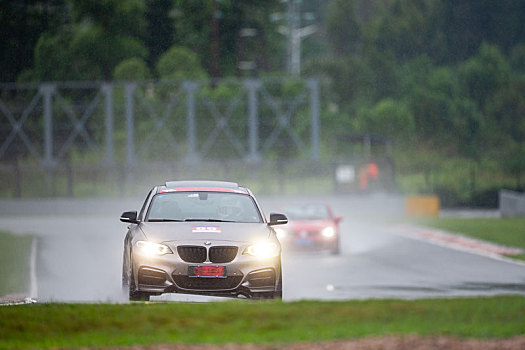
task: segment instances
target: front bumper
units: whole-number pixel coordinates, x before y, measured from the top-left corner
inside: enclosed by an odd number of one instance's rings
[[[161,256],[149,256],[133,253],[133,269],[137,283],[137,291],[154,294],[171,293],[178,293],[223,296],[236,296],[243,295],[249,297],[259,293],[277,292],[280,287],[279,280],[281,271],[280,256],[269,259],[260,259],[243,253],[245,247],[239,246],[237,254],[232,261],[225,263],[213,263],[208,260],[202,263],[184,261],[178,254],[176,245],[169,245],[174,253]],[[202,277],[190,277],[188,273],[190,265],[224,265],[226,269],[226,276],[218,278]],[[231,242],[223,244],[231,247]],[[218,243],[213,246],[219,246],[222,244]]]

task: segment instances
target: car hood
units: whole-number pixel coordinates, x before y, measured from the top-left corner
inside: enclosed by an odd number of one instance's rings
[[[155,242],[186,241],[204,240],[242,242],[251,242],[268,238],[273,230],[264,223],[247,223],[185,222],[144,222],[140,224],[140,228],[148,240]]]

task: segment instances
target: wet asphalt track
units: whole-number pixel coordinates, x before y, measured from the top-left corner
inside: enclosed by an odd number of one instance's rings
[[[283,253],[284,300],[317,299],[413,298],[507,294],[525,294],[525,266],[498,260],[483,256],[450,249],[397,235],[396,228],[384,223],[388,219],[403,214],[403,198],[378,196],[369,197],[349,197],[303,198],[287,199],[294,202],[313,201],[329,202],[337,215],[342,215],[342,255],[335,256],[322,252],[298,252],[285,249]],[[37,237],[36,278],[33,292],[39,301],[78,302],[125,302],[120,289],[122,248],[126,225],[118,221],[120,213],[126,210],[140,209],[141,199],[133,200],[64,200],[0,201],[0,229],[18,233],[32,233]],[[170,294],[152,298],[152,300],[200,301],[225,299],[208,297]],[[262,197],[261,202],[266,213],[278,210],[282,200]]]

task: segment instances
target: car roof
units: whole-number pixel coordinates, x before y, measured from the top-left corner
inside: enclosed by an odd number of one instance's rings
[[[193,187],[203,187],[220,188],[239,189],[239,185],[233,182],[217,181],[167,181],[165,185],[168,189],[172,188]]]
[[[168,181],[165,185],[158,188],[159,193],[175,192],[194,191],[208,191],[225,192],[245,194],[251,194],[251,192],[246,188],[240,186],[236,183],[232,182],[218,181]]]

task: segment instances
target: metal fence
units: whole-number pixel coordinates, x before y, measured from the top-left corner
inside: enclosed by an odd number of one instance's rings
[[[3,179],[0,189],[4,196],[10,193],[17,197],[33,189],[40,195],[73,195],[75,183],[93,183],[91,188],[123,179],[129,184],[147,176],[163,176],[169,178],[177,176],[203,177],[232,176],[258,178],[271,171],[284,175],[295,172],[286,167],[293,159],[294,169],[315,169],[311,172],[304,171],[296,176],[320,175],[330,178],[331,174],[320,162],[320,88],[317,79],[248,79],[215,81],[101,82],[63,82],[36,84],[0,84],[0,175]]]
[[[170,159],[195,163],[207,159],[241,159],[248,162],[261,161],[294,147],[292,158],[305,156],[311,160],[318,160],[320,131],[319,116],[319,85],[316,79],[299,80],[292,83],[284,80],[250,80],[227,81],[205,82],[194,81],[178,82],[78,83],[49,83],[37,85],[4,84],[0,86],[0,162],[15,158],[34,159],[44,167],[54,167],[72,153],[87,154],[108,165],[114,164],[117,156],[121,159],[125,148],[125,164],[132,165],[149,160]]]

